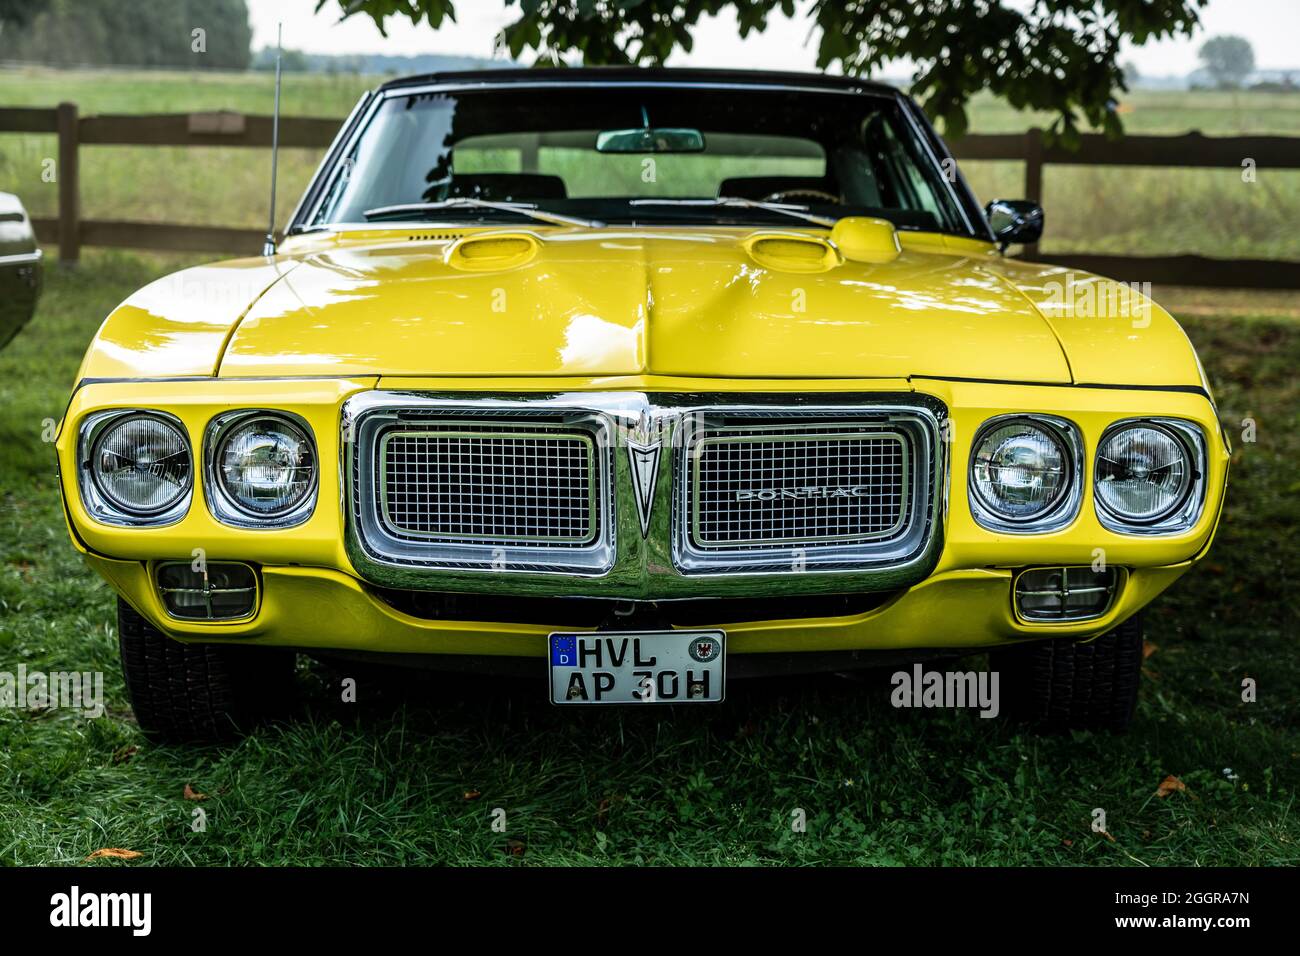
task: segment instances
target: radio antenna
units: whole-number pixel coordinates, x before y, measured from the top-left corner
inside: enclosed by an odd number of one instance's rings
[[[278,150],[278,137],[281,91],[281,57],[282,23],[277,23],[277,49],[275,79],[275,95],[272,134],[271,184],[270,207],[268,230],[262,251],[263,256],[274,256],[276,252],[275,230],[276,226],[276,189]]]

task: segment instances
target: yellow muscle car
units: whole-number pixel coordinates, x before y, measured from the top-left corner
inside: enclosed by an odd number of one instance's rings
[[[274,710],[290,692],[294,652],[531,674],[556,705],[720,701],[730,679],[991,652],[1006,711],[1051,727],[1125,728],[1134,712],[1141,657],[1140,610],[1208,551],[1222,505],[1229,453],[1204,372],[1179,325],[1137,289],[1088,274],[1011,259],[1003,251],[1042,232],[1042,210],[1027,201],[995,201],[982,210],[915,103],[891,88],[853,79],[763,72],[573,70],[444,74],[391,81],[363,98],[342,128],[272,254],[188,269],[146,286],[110,314],[87,351],[57,441],[62,490],[72,541],[117,593],[125,678],[141,727],[158,736],[206,738]]]

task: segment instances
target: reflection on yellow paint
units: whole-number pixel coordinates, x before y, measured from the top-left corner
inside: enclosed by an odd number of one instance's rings
[[[507,235],[490,227],[435,230],[407,226],[295,237],[274,260],[252,259],[186,270],[141,290],[107,320],[80,374],[91,377],[178,375],[266,376],[303,374],[468,376],[676,374],[715,378],[907,378],[916,376],[1094,384],[1199,384],[1203,380],[1181,328],[1153,304],[1138,324],[1120,317],[1064,310],[1055,304],[1061,295],[1130,304],[1141,297],[1107,297],[1096,277],[1002,258],[989,243],[910,232],[899,233],[901,252],[892,262],[839,261],[817,273],[761,265],[749,251],[763,232],[749,227],[530,228],[538,250],[523,262],[466,272],[448,263],[448,251],[468,235]],[[788,237],[801,231],[784,228],[771,234]],[[808,237],[825,237],[826,231],[810,227]]]

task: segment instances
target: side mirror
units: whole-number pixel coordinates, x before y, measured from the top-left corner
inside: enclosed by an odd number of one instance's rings
[[[1044,212],[1040,204],[1027,200],[1007,200],[995,199],[986,206],[984,211],[996,240],[1003,251],[1011,244],[1028,244],[1037,242],[1041,237],[1044,225]]]

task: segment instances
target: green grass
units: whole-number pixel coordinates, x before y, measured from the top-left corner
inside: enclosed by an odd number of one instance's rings
[[[1207,135],[1300,135],[1300,92],[1214,91],[1209,90],[1181,91],[1137,90],[1121,96],[1120,114],[1127,132],[1135,134],[1176,133],[1199,130]],[[1054,118],[1046,112],[1017,111],[1005,101],[983,92],[972,100],[971,113],[971,131],[985,133],[1019,132],[1031,126],[1049,128]]]
[[[1300,207],[1300,170],[1259,169],[1256,183],[1242,183],[1240,169],[1190,170],[1048,166],[1044,180],[1048,227],[1042,249],[1049,252],[1079,251],[1157,255],[1196,253],[1213,256],[1300,259],[1300,231],[1294,228],[1292,211]],[[269,156],[263,149],[98,146],[82,148],[82,215],[89,218],[261,227],[266,213]],[[269,114],[273,95],[268,75],[26,69],[0,71],[0,106],[52,106],[63,100],[77,102],[82,114],[175,112],[220,109]],[[1300,135],[1300,93],[1141,92],[1127,96],[1122,107],[1127,130],[1136,133],[1180,133],[1197,128],[1208,135],[1265,134]],[[18,193],[34,216],[53,217],[57,207],[57,184],[43,181],[44,161],[57,155],[54,136],[0,134],[0,190]],[[283,82],[285,114],[344,117],[362,91],[379,83],[379,78],[287,74]],[[962,168],[981,201],[1023,195],[1022,163],[973,161]],[[1012,132],[1051,122],[1047,115],[1017,112],[991,96],[979,96],[971,107],[973,132]],[[285,149],[280,160],[280,195],[297,200],[320,159],[317,150]],[[293,201],[280,203],[282,223],[291,214]]]
[[[266,221],[270,152],[264,149],[102,146],[81,148],[81,215],[91,218],[259,227]],[[0,106],[54,106],[63,101],[76,103],[82,116],[106,113],[170,113],[224,109],[254,114],[271,114],[275,89],[266,73],[195,73],[26,69],[0,70]],[[0,134],[0,190],[18,193],[33,216],[54,216],[57,208],[57,184],[43,180],[44,161],[57,155],[54,135]],[[364,91],[378,84],[378,79],[346,75],[284,75],[282,87],[283,114],[344,118]],[[321,157],[318,150],[284,149],[280,161],[280,194],[297,201]],[[292,205],[285,201],[281,210],[286,221]]]
[[[1300,864],[1300,820],[1295,798],[1300,769],[1300,659],[1296,654],[1297,385],[1300,327],[1271,300],[1248,315],[1239,296],[1231,316],[1195,316],[1186,321],[1217,388],[1223,418],[1235,436],[1247,416],[1257,421],[1258,442],[1238,445],[1225,517],[1212,556],[1149,611],[1150,655],[1137,722],[1129,735],[1038,738],[975,714],[893,710],[886,675],[732,684],[728,703],[717,707],[579,712],[551,708],[533,682],[488,683],[446,677],[402,679],[357,671],[361,702],[345,706],[337,693],[339,671],[303,665],[304,702],[291,722],[264,728],[229,748],[166,748],[145,742],[131,719],[117,666],[111,593],[82,564],[66,538],[42,421],[60,416],[81,351],[103,314],[164,266],[156,259],[92,253],[78,271],[54,270],[37,319],[0,358],[0,669],[102,669],[109,698],[108,717],[88,721],[63,711],[0,711],[0,861],[17,864],[74,863],[101,846],[137,850],[140,864],[629,864]],[[1189,790],[1160,800],[1153,792],[1167,774],[1179,775]],[[1243,676],[1258,679],[1259,702],[1239,701]],[[1104,809],[1111,840],[1090,830],[1093,808]],[[806,812],[807,832],[791,832],[793,810]],[[195,807],[207,812],[207,830],[190,830]],[[493,808],[505,810],[505,833],[492,830]],[[186,784],[209,798],[197,804],[182,797]]]

